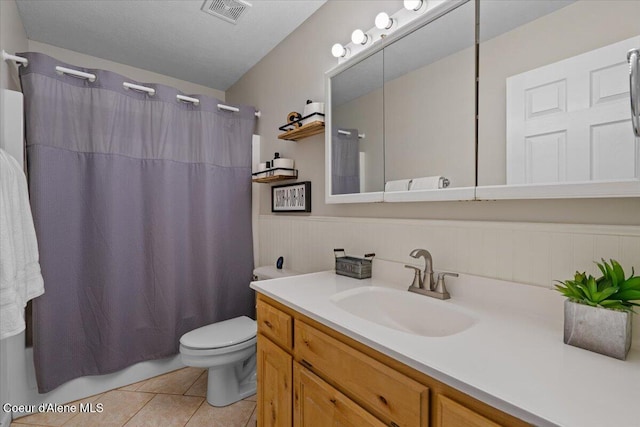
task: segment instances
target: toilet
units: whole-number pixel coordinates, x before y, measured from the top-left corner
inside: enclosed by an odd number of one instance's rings
[[[182,362],[187,366],[204,368],[208,368],[207,401],[214,407],[226,406],[256,393],[256,343],[257,326],[255,320],[242,316],[200,327],[185,334],[180,339],[180,353]],[[254,280],[264,280],[295,275],[300,273],[289,270],[281,269],[271,266],[267,266],[254,269]]]

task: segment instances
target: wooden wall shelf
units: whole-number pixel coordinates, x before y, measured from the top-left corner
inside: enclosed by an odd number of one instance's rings
[[[294,141],[296,141],[318,134],[323,133],[325,129],[324,121],[317,120],[306,124],[302,126],[286,131],[278,136],[279,139]]]
[[[266,169],[268,170],[252,173],[252,182],[259,183],[269,183],[287,180],[298,179],[298,169],[279,168]],[[270,172],[274,172],[269,176],[258,176],[261,175],[268,175]],[[293,174],[289,173],[293,171]]]

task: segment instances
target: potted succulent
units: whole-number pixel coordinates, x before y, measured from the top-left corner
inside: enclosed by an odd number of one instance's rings
[[[624,360],[631,346],[631,321],[634,306],[640,306],[632,301],[640,301],[640,276],[635,276],[633,268],[630,276],[625,278],[624,270],[617,261],[611,259],[608,264],[603,258],[601,263],[596,263],[603,275],[598,278],[577,271],[573,280],[565,280],[555,287],[566,297],[564,313],[564,343]]]

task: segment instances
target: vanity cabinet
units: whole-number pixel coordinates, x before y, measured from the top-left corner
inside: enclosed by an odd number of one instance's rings
[[[529,424],[510,415],[506,414],[404,364],[332,329],[259,293],[257,302],[258,342],[258,427],[275,426],[317,427],[334,426],[459,427],[525,426]]]

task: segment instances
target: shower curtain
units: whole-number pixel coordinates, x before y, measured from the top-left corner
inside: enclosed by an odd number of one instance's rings
[[[342,194],[359,193],[360,189],[359,146],[358,129],[339,129],[348,134],[338,132],[338,128],[332,129],[332,144],[331,148],[332,158],[332,195]]]
[[[253,297],[249,285],[253,267],[251,217],[251,141],[255,120],[253,107],[242,107],[238,113],[217,109],[218,100],[199,95],[199,106],[176,101],[177,90],[163,85],[139,83],[157,90],[154,96],[123,88],[122,82],[131,80],[113,72],[77,68],[38,53],[22,53],[30,63],[20,71],[25,98],[27,150],[32,207],[46,292],[33,303],[35,368],[40,393],[48,392],[64,382],[80,376],[110,373],[141,361],[165,357],[178,353],[180,335],[203,325],[241,315],[252,315]],[[57,64],[97,75],[96,82],[56,73]]]

